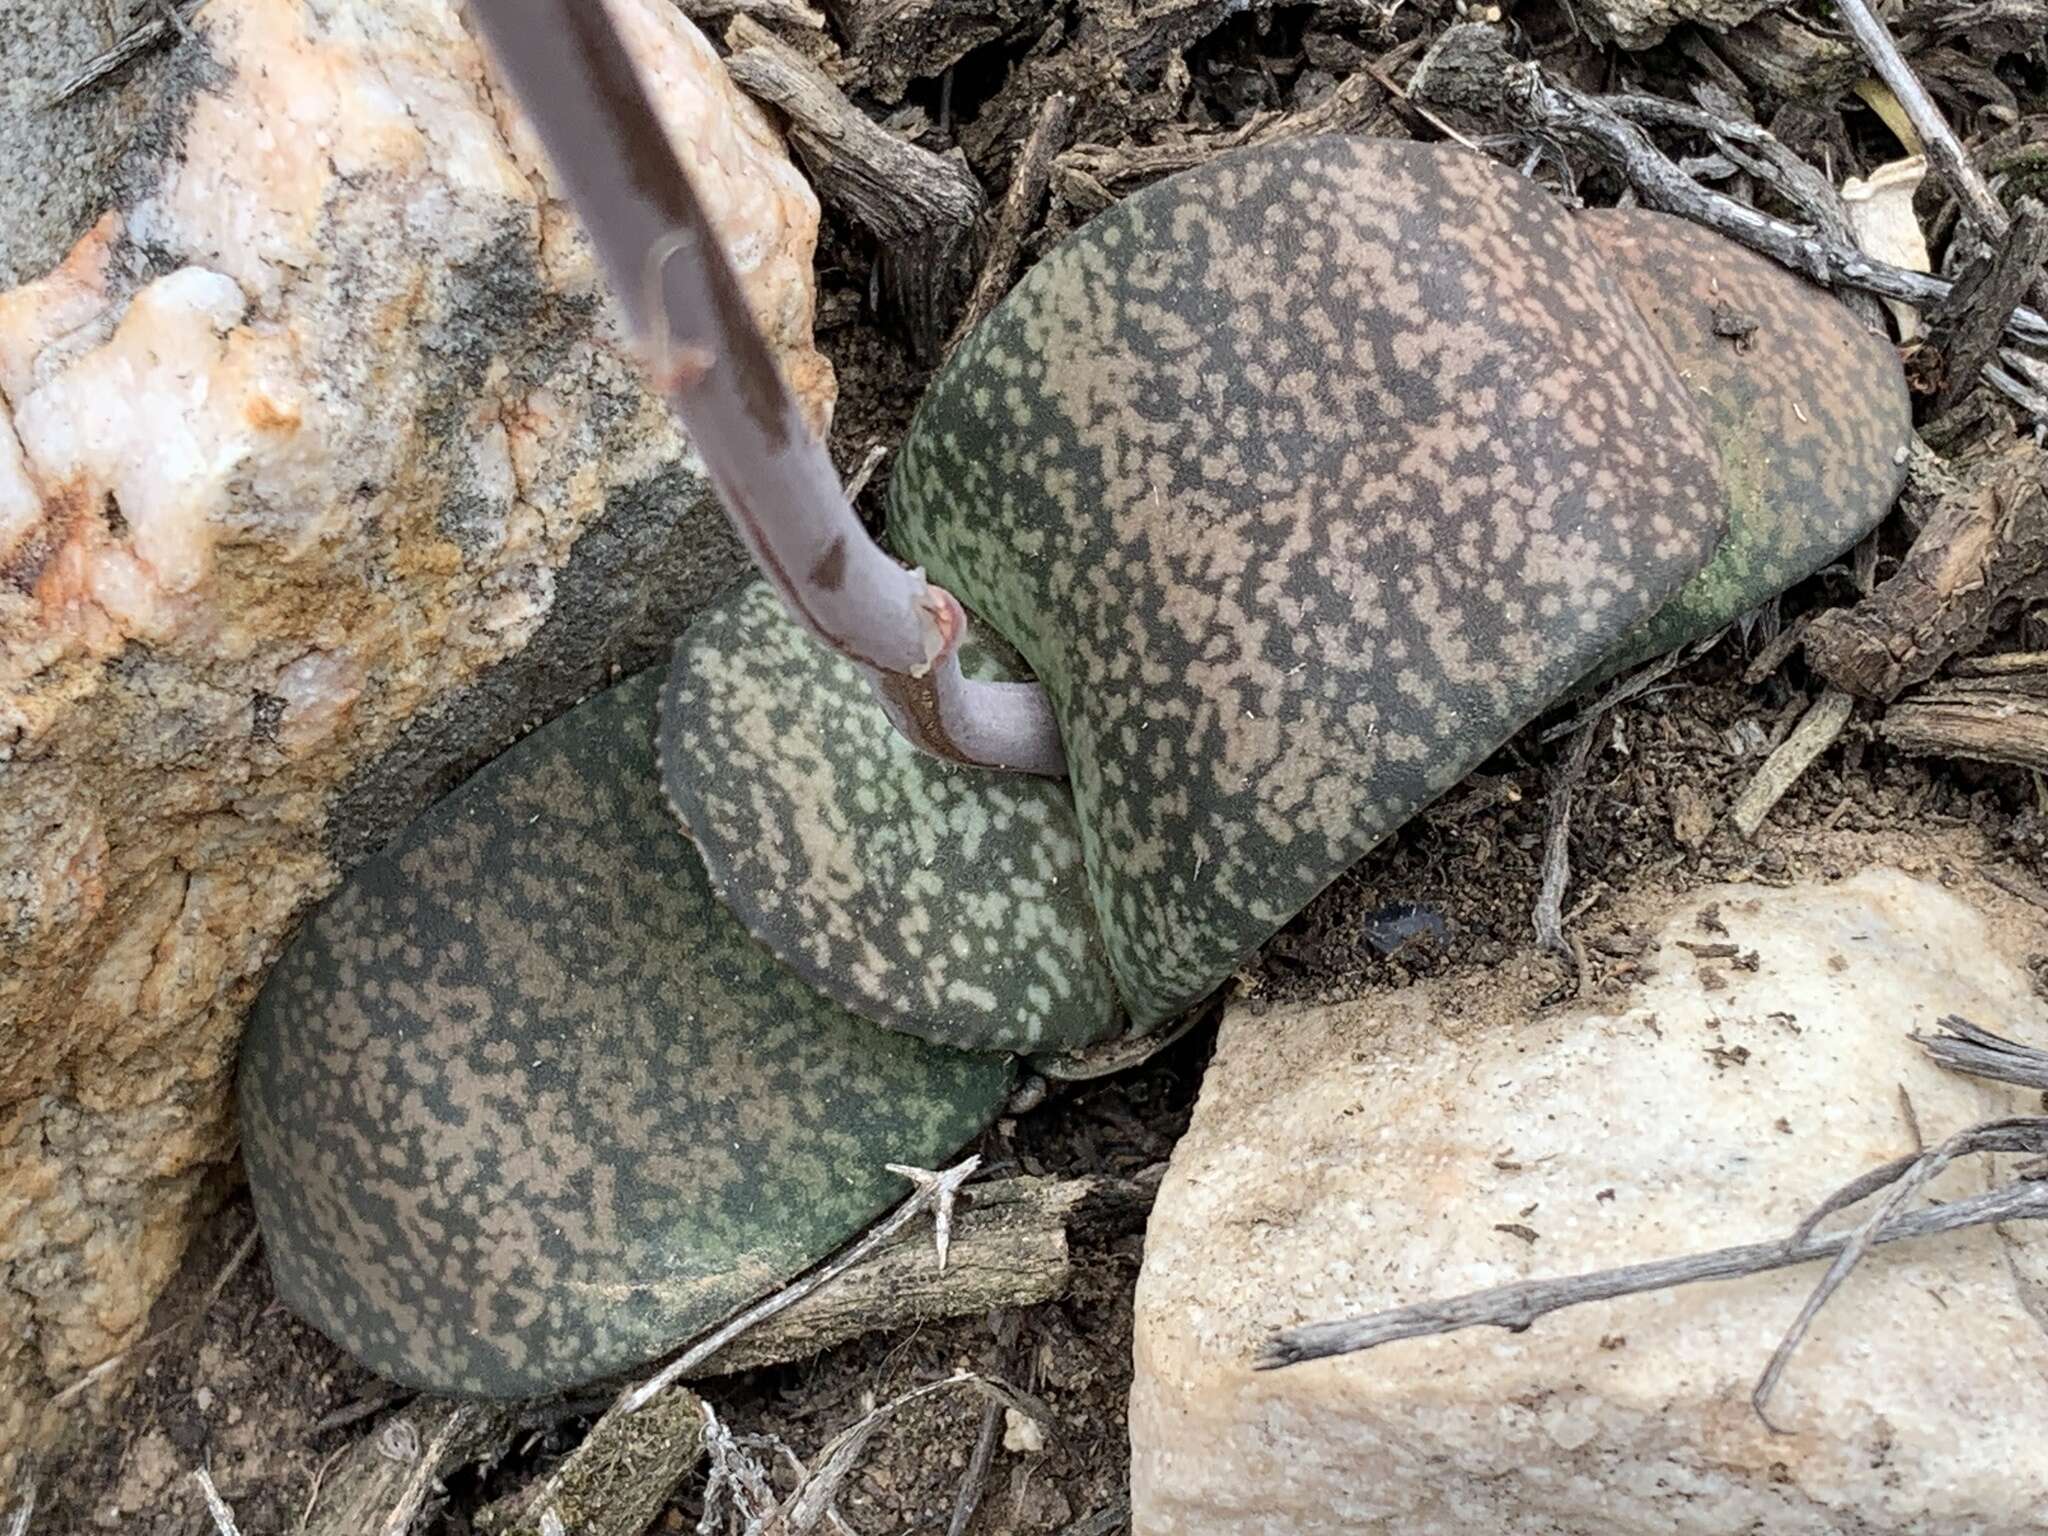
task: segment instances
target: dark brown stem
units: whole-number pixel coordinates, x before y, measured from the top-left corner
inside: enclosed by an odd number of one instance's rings
[[[808,429],[766,346],[710,221],[667,138],[620,38],[597,0],[478,0],[474,13],[497,62],[531,121],[635,329],[649,350],[653,380],[689,432],[735,528],[793,613],[818,639],[861,666],[900,732],[927,753],[973,765],[1060,776],[1066,769],[1051,711],[1037,685],[979,682],[962,676],[956,654],[966,631],[965,613],[951,594],[889,558],[868,536],[842,493],[828,453]]]

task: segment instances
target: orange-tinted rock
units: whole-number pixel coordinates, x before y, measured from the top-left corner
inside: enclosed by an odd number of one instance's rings
[[[547,174],[452,7],[432,0],[210,0],[134,152],[100,191],[107,210],[54,272],[0,296],[0,1327],[0,1478],[50,1393],[133,1339],[181,1250],[210,1174],[231,1156],[230,1082],[240,1018],[299,909],[467,768],[599,683],[619,660],[651,656],[745,564],[686,444],[638,381],[581,232],[546,198]],[[707,42],[663,0],[612,0],[792,381],[820,422],[831,410],[831,371],[810,343],[816,203],[762,115],[737,94]],[[47,87],[82,59],[37,58]]]

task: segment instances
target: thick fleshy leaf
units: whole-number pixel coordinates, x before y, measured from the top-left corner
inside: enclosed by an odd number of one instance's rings
[[[1672,367],[1569,214],[1531,184],[1473,154],[1394,141],[1322,138],[1240,152],[1150,187],[1101,215],[1050,254],[956,353],[924,400],[893,477],[890,537],[1015,644],[1049,690],[1068,752],[1091,884],[1120,991],[1140,1027],[1197,1001],[1347,865],[1472,768],[1703,565],[1723,525],[1715,463]]]
[[[649,1360],[827,1255],[906,1192],[884,1163],[936,1164],[977,1133],[1002,1105],[1013,1071],[1007,1060],[939,1049],[854,1019],[778,966],[719,904],[660,796],[653,743],[659,672],[625,682],[532,734],[419,819],[313,915],[264,988],[244,1046],[240,1094],[250,1183],[280,1297],[372,1370],[424,1390],[511,1396],[557,1391]]]
[[[1602,676],[1708,635],[1823,567],[1870,532],[1888,514],[1903,484],[1912,423],[1905,378],[1893,347],[1866,329],[1828,292],[1717,234],[1675,216],[1639,210],[1591,210],[1578,219],[1680,372],[1718,454],[1728,502],[1729,529],[1712,561],[1597,669]]]
[[[1101,1039],[1115,1031],[1119,1010],[1084,878],[1080,838],[1067,785],[1044,778],[974,770],[920,753],[895,731],[855,667],[801,630],[765,581],[737,590],[699,616],[677,646],[661,709],[661,770],[672,805],[695,839],[715,889],[752,932],[800,977],[862,1016],[936,1042],[970,1049],[1065,1050]],[[968,674],[1006,681],[1023,677],[1021,665],[970,638],[962,663]]]

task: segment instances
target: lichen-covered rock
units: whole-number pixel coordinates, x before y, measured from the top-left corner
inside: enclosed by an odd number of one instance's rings
[[[862,1016],[927,1039],[968,1049],[1056,1051],[1087,1045],[1114,1032],[1120,1012],[1084,880],[1079,831],[1066,784],[1027,775],[989,773],[938,760],[913,748],[891,725],[856,667],[800,629],[772,588],[757,580],[699,614],[678,644],[662,703],[660,743],[664,781],[674,810],[695,840],[714,887],[752,932],[798,975]],[[973,631],[961,658],[968,676],[1014,681],[1025,675],[1017,662]]]
[[[1236,153],[1148,188],[1091,222],[1038,265],[952,358],[920,408],[891,484],[890,538],[1017,646],[1049,691],[1068,753],[1092,890],[1123,999],[1140,1028],[1198,1000],[1340,871],[1472,768],[1703,565],[1723,526],[1715,463],[1670,364],[1568,213],[1527,182],[1472,154],[1393,141],[1318,139]]]
[[[229,1078],[242,1014],[297,911],[465,771],[599,682],[621,658],[655,655],[745,564],[688,445],[639,383],[589,253],[449,0],[208,0],[168,51],[120,84],[123,153],[69,158],[69,131],[11,123],[0,143],[68,157],[0,173],[11,262],[45,249],[48,219],[14,213],[53,184],[98,222],[50,274],[0,295],[0,1481],[50,1393],[136,1337],[233,1142]],[[784,367],[821,420],[832,383],[809,338],[816,203],[766,121],[733,87],[706,41],[663,0],[617,0],[617,14],[704,189]],[[8,8],[8,101],[37,99],[90,52],[76,32]],[[25,54],[23,35],[77,51]]]
[[[419,819],[318,909],[271,975],[251,1020],[240,1075],[245,1161],[279,1296],[373,1370],[422,1389],[521,1397],[564,1388],[648,1361],[827,1255],[906,1192],[887,1162],[934,1167],[987,1124],[1006,1099],[1008,1059],[932,1047],[850,1016],[783,969],[720,904],[664,803],[654,750],[659,669],[605,691],[528,737]]]
[[[1943,1071],[1908,1036],[1954,1011],[2048,1046],[2048,1015],[2026,976],[2040,914],[1981,882],[1959,877],[1977,850],[1912,849],[1958,890],[1881,865],[1781,890],[1742,886],[1626,902],[1614,917],[1655,942],[1630,993],[1565,1010],[1543,1006],[1555,971],[1516,963],[1348,1002],[1227,1015],[1196,1109],[1151,1213],[1136,1300],[1132,1399],[1132,1536],[1780,1536],[2037,1536],[2048,1492],[2048,1292],[2014,1270],[2018,1244],[1985,1227],[1873,1251],[1817,1317],[1769,1407],[1776,1433],[1750,1410],[1755,1381],[1821,1275],[1813,1265],[1574,1307],[1517,1333],[1475,1328],[1263,1373],[1252,1368],[1275,1330],[1507,1285],[1783,1238],[1842,1182],[1984,1119],[2039,1110],[2033,1094]],[[1972,1158],[1949,1167],[1918,1199],[1958,1199],[2011,1176]],[[1826,847],[1827,862],[1853,868],[1859,852],[1847,838]]]
[[[1883,521],[1902,487],[1913,420],[1903,370],[1891,345],[1867,330],[1828,292],[1713,232],[1673,216],[1641,210],[1590,210],[1578,218],[1676,366],[1720,459],[1730,525],[1714,559],[1601,665],[1605,674],[1710,634],[1826,565]]]

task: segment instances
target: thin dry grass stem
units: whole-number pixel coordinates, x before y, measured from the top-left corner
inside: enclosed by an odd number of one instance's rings
[[[1928,1035],[1915,1031],[1911,1037],[1939,1064],[1957,1072],[2048,1092],[2048,1051],[2026,1046],[1984,1029],[1959,1016],[1949,1015],[1937,1022],[1948,1034]]]
[[[988,1399],[998,1412],[1009,1407],[1042,1421],[1047,1417],[1044,1408],[1007,1385],[974,1373],[960,1372],[945,1379],[919,1386],[872,1410],[834,1437],[812,1461],[810,1472],[764,1526],[758,1536],[804,1536],[829,1512],[874,1433],[904,1408],[931,1395],[965,1386]]]
[[[1537,738],[1544,745],[1572,734],[1584,725],[1596,721],[1622,704],[1640,698],[1681,664],[1698,658],[1719,642],[1724,630],[1695,644],[1666,653],[1615,682],[1593,703],[1579,712],[1543,730]]]
[[[25,1459],[18,1480],[18,1490],[15,1497],[19,1502],[7,1519],[4,1536],[25,1536],[37,1505],[39,1489],[39,1472],[33,1456]]]
[[[841,1253],[741,1313],[699,1341],[656,1374],[624,1395],[620,1405],[626,1413],[639,1410],[743,1333],[808,1296],[840,1274],[863,1262],[928,1207],[936,1207],[942,1268],[953,1205],[962,1186],[979,1169],[981,1160],[977,1153],[937,1175],[892,1164],[891,1169],[915,1178],[918,1187],[895,1211]]]
[[[1519,1282],[1453,1297],[1396,1307],[1358,1317],[1293,1327],[1274,1334],[1253,1364],[1263,1371],[1371,1349],[1396,1341],[1489,1326],[1519,1333],[1550,1313],[1580,1305],[1708,1281],[1738,1278],[1823,1259],[1849,1261],[1824,1277],[1817,1299],[1822,1303],[1869,1247],[1981,1226],[2048,1218],[2048,1180],[2021,1178],[1989,1192],[1910,1212],[1899,1208],[1939,1167],[1965,1154],[1991,1152],[2048,1152],[2048,1117],[2012,1117],[1972,1127],[1928,1153],[1897,1160],[1859,1176],[1832,1194],[1787,1238],[1566,1277]],[[1884,1188],[1899,1190],[1874,1217],[1849,1233],[1818,1235],[1813,1229],[1819,1220]],[[1779,1353],[1795,1347],[1818,1304],[1810,1301]],[[1759,1384],[1759,1401],[1778,1378],[1769,1370]]]
[[[1000,1438],[1005,1409],[1000,1402],[992,1399],[985,1406],[975,1445],[956,1497],[954,1508],[947,1529],[947,1536],[964,1536],[980,1505],[993,1461],[995,1448]]]
[[[866,451],[860,463],[848,480],[845,491],[846,498],[850,504],[856,502],[889,452],[887,446],[881,443],[873,443]]]
[[[774,360],[707,211],[670,144],[637,70],[603,6],[572,0],[478,0],[471,8],[498,67],[531,122],[649,357],[651,378],[691,437],[732,525],[795,618],[819,640],[859,666],[898,732],[927,753],[972,765],[1062,777],[1066,762],[1050,707],[1039,685],[967,679],[957,652],[967,630],[966,612],[949,592],[899,564],[873,542],[843,493],[825,446],[813,434]]]
[[[327,1457],[316,1471],[309,1488],[307,1499],[297,1523],[296,1530],[301,1533],[307,1530],[313,1513],[317,1506],[320,1493],[327,1476],[337,1461],[351,1449],[351,1445],[345,1441]]]
[[[1778,1345],[1752,1393],[1751,1405],[1758,1419],[1775,1434],[1786,1432],[1769,1417],[1766,1406],[1817,1314],[1866,1255],[1881,1231],[1894,1222],[1905,1205],[1956,1158],[1987,1151],[2048,1151],[2048,1120],[2038,1116],[1988,1122],[1965,1130],[1917,1156],[1887,1167],[1889,1193],[1851,1233]],[[1796,1229],[1792,1242],[1808,1241],[1824,1215],[1852,1204],[1876,1190],[1867,1187],[1873,1175],[1867,1174],[1842,1189]]]
[[[208,1470],[201,1466],[190,1475],[200,1488],[218,1536],[240,1536],[233,1512],[218,1490]]]
[[[1540,949],[1575,963],[1582,991],[1586,973],[1583,951],[1564,937],[1563,903],[1570,881],[1569,838],[1573,799],[1587,769],[1599,726],[1617,706],[1639,697],[1689,656],[1701,654],[1719,639],[1718,634],[1694,649],[1680,648],[1652,660],[1609,686],[1590,707],[1542,733],[1539,739],[1544,744],[1569,734],[1573,740],[1554,778],[1547,807],[1545,849],[1539,895],[1531,917]]]
[[[1567,960],[1578,960],[1563,933],[1562,905],[1570,880],[1569,836],[1574,795],[1587,770],[1594,741],[1606,715],[1595,712],[1577,728],[1552,783],[1547,806],[1545,844],[1541,884],[1532,917],[1538,947]]]

